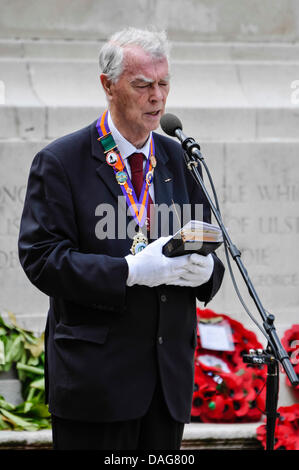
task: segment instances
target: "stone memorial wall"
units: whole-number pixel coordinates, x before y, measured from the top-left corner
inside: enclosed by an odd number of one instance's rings
[[[224,222],[234,243],[239,247],[244,264],[265,308],[275,315],[280,326],[280,334],[291,323],[298,322],[299,276],[297,265],[299,250],[297,245],[299,229],[298,206],[299,189],[298,172],[298,145],[286,143],[276,143],[275,146],[264,143],[243,145],[241,150],[240,145],[230,143],[222,147],[217,155],[211,155],[213,166],[212,175],[221,167],[221,179],[216,186],[219,197]],[[214,301],[218,309],[233,312],[238,312],[238,298],[232,294],[232,288],[227,271],[224,291]],[[239,279],[240,287],[244,282]],[[236,267],[236,277],[239,272]]]

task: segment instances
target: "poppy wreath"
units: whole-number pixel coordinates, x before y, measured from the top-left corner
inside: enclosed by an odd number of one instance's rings
[[[252,349],[262,349],[262,345],[258,342],[255,334],[244,328],[242,324],[226,315],[216,313],[209,309],[197,309],[197,321],[207,323],[228,322],[232,333],[233,346],[231,351],[217,351],[206,349],[202,347],[198,329],[194,363],[195,375],[191,415],[191,421],[210,422],[252,422],[260,420],[265,408],[266,382],[266,366],[245,364],[242,357]]]
[[[281,340],[282,344],[289,356],[295,372],[299,378],[299,324],[294,324],[291,328],[285,331],[284,335]],[[291,383],[286,375],[286,385],[291,386]],[[295,387],[292,386],[293,390],[299,391],[299,384]]]
[[[289,406],[277,408],[278,416],[276,420],[275,432],[274,437],[274,450],[299,450],[299,403]],[[266,424],[263,424],[257,428],[257,438],[261,443],[266,450]]]

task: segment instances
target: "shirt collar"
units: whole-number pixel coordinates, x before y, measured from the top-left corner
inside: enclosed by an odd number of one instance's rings
[[[109,111],[108,113],[108,125],[113,136],[114,140],[123,159],[128,158],[131,154],[136,152],[139,153],[143,153],[147,159],[148,158],[150,149],[150,145],[152,133],[150,133],[149,137],[142,148],[137,148],[126,139],[124,137],[118,130],[115,126],[113,122]]]

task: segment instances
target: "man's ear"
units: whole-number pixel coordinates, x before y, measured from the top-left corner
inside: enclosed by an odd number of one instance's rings
[[[107,75],[103,73],[101,74],[100,75],[100,80],[103,88],[108,99],[110,99],[112,95],[112,92],[111,87],[112,83],[111,80],[109,80]]]

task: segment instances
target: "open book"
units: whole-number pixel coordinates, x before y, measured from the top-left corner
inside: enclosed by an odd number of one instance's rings
[[[203,255],[206,255],[216,250],[223,242],[222,230],[217,226],[204,222],[195,220],[191,220],[176,233],[163,247],[162,251],[164,255],[170,257],[179,256],[196,252]]]

